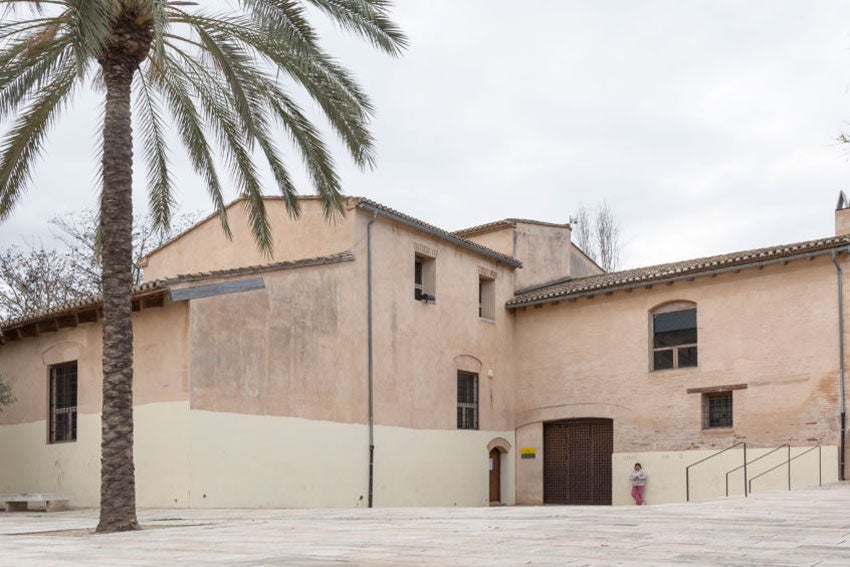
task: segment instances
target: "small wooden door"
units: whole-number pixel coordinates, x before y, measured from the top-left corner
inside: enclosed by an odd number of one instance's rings
[[[489,454],[489,500],[491,504],[496,503],[500,503],[500,486],[501,482],[500,473],[501,452],[495,447]]]

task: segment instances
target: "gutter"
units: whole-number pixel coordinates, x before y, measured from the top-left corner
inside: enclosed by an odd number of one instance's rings
[[[368,508],[373,508],[374,455],[374,422],[373,389],[373,330],[372,267],[372,225],[376,220],[378,212],[373,210],[373,217],[367,225],[367,287],[368,309],[368,408],[369,454],[368,477]]]
[[[373,223],[374,221],[374,215],[380,215],[405,225],[452,243],[466,249],[491,258],[517,268],[522,268],[522,263],[517,260],[489,250],[479,246],[472,242],[456,236],[450,233],[441,231],[435,228],[415,222],[400,215],[379,208],[367,203],[360,203],[358,206],[369,211],[373,212]]]
[[[545,297],[530,301],[518,303],[507,302],[506,308],[511,309],[561,301],[569,299],[605,294],[671,282],[687,280],[724,273],[741,271],[746,269],[762,267],[804,259],[809,259],[823,255],[836,253],[836,249],[830,248],[807,253],[742,264],[737,264],[726,267],[703,271],[693,271],[664,277],[652,278],[637,280],[614,286],[609,286]],[[840,250],[850,252],[850,247],[845,247]]]
[[[840,403],[840,438],[839,461],[839,480],[845,480],[845,453],[846,419],[845,380],[845,359],[844,318],[843,281],[843,269],[837,259],[838,251],[832,251],[832,260],[836,268],[837,278],[839,337],[839,381]],[[845,250],[850,252],[850,247]]]

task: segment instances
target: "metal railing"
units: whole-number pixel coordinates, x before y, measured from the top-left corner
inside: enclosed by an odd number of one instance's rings
[[[752,485],[753,481],[761,477],[774,470],[787,464],[788,470],[788,490],[791,491],[791,462],[817,449],[818,449],[818,462],[819,486],[822,486],[822,447],[818,445],[810,448],[792,457],[790,454],[790,446],[788,450],[788,459],[785,461],[757,475],[750,479],[748,484],[750,493],[752,490]]]
[[[787,448],[789,458],[790,460],[790,453],[791,449],[790,444],[786,443],[777,447],[766,453],[749,461],[742,465],[728,471],[725,476],[726,494],[727,498],[729,495],[729,475],[743,468],[746,469],[746,466],[758,461],[784,448]],[[749,488],[749,492],[752,493],[752,483],[751,479],[747,484],[747,474],[745,469],[744,478],[745,483]],[[789,464],[788,479],[788,485],[790,491],[790,466]],[[747,496],[746,486],[744,495]]]
[[[689,501],[690,497],[690,469],[724,453],[727,451],[739,446],[743,446],[743,463],[742,467],[744,470],[744,492],[746,497],[748,488],[746,468],[747,464],[746,455],[746,451],[747,447],[746,442],[738,442],[707,457],[691,464],[686,467],[686,501]]]

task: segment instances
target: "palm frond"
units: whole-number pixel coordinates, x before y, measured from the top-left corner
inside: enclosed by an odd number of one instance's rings
[[[51,82],[51,88],[43,91],[39,96],[15,122],[11,130],[0,145],[0,220],[7,218],[30,179],[33,163],[40,153],[45,136],[57,115],[71,95],[78,77],[72,58],[67,58],[65,64],[55,73]]]
[[[384,0],[307,0],[332,18],[341,28],[360,35],[390,55],[399,56],[408,44],[408,40],[399,27],[392,22],[389,17],[389,8],[391,3]]]
[[[53,77],[67,62],[70,53],[71,43],[67,36],[60,36],[47,43],[42,44],[37,52],[27,54],[26,49],[18,51],[25,41],[11,46],[8,51],[0,52],[0,121],[16,110],[30,95],[49,87]]]
[[[257,170],[247,143],[249,138],[240,127],[238,113],[234,111],[233,101],[219,83],[215,81],[199,63],[181,50],[181,65],[167,57],[166,61],[172,62],[169,73],[181,77],[185,83],[190,84],[198,97],[207,123],[218,139],[219,146],[233,178],[250,208],[250,214],[252,231],[259,250],[269,257],[272,252],[272,245],[271,231],[262,201],[262,191]]]
[[[163,93],[167,105],[176,121],[176,129],[187,152],[193,167],[197,174],[204,179],[210,197],[218,214],[221,225],[227,237],[232,238],[226,211],[221,184],[210,147],[206,139],[203,123],[191,98],[189,86],[182,77],[169,74],[170,69],[166,66],[168,62],[167,58],[156,63],[162,67],[152,70],[148,76],[158,90]]]
[[[165,126],[161,106],[156,94],[148,84],[144,75],[140,74],[138,78],[136,97],[139,109],[140,132],[145,161],[147,167],[148,205],[153,226],[161,234],[166,234],[170,228],[171,216],[175,203],[173,179],[170,172],[167,144],[165,138]]]

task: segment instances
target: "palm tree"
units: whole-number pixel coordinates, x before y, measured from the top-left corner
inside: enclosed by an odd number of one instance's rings
[[[169,0],[0,0],[0,123],[9,125],[0,147],[0,222],[8,217],[25,190],[48,131],[75,92],[94,82],[105,94],[102,127],[100,208],[103,274],[103,387],[100,521],[96,530],[106,532],[137,529],[133,452],[132,271],[131,261],[133,136],[130,111],[135,111],[147,170],[148,205],[157,227],[168,228],[175,195],[166,140],[168,114],[196,172],[202,177],[226,233],[230,236],[215,155],[221,155],[244,201],[258,247],[270,256],[272,243],[254,154],[266,160],[291,215],[298,215],[297,193],[274,136],[281,127],[296,147],[328,217],[342,212],[340,181],[323,139],[278,76],[300,87],[317,103],[358,166],[373,166],[373,141],[367,128],[373,110],[368,99],[351,75],[322,49],[305,10],[310,6],[386,53],[397,56],[406,46],[406,38],[389,18],[389,0],[237,0],[225,11],[204,10],[197,2]]]

